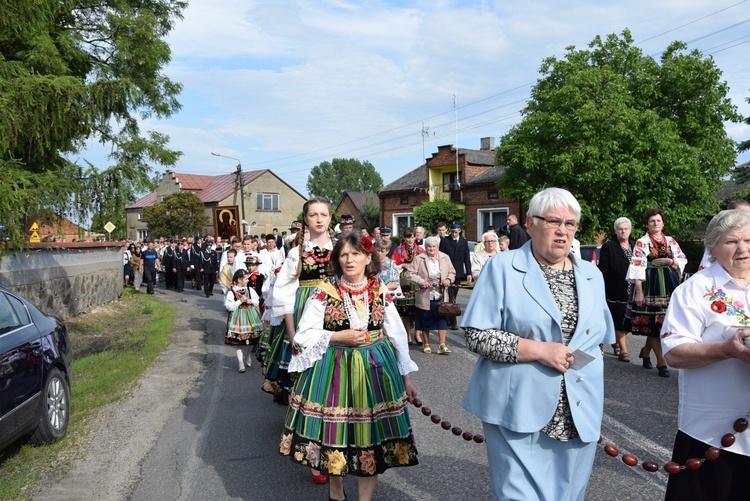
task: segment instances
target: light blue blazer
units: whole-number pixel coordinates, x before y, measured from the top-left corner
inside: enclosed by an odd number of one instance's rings
[[[581,370],[569,369],[565,375],[538,362],[518,363],[502,363],[479,357],[462,406],[484,422],[499,425],[516,432],[529,433],[540,431],[552,418],[558,402],[561,377],[564,381],[573,418],[582,442],[593,442],[599,439],[603,408],[603,361],[599,344],[615,342],[613,319],[606,305],[603,277],[596,266],[572,255],[578,302],[578,323],[569,345],[572,351],[581,350],[595,358]],[[500,329],[532,340],[562,343],[561,315],[531,249],[530,241],[517,250],[497,254],[488,260],[472,292],[462,323],[463,328]]]

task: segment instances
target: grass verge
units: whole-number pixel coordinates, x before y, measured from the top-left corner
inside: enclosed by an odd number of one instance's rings
[[[173,329],[174,307],[128,288],[123,291],[122,299],[83,315],[65,320],[74,356],[71,395],[71,417],[66,436],[55,443],[37,446],[26,444],[12,446],[0,454],[0,500],[24,500],[30,498],[31,488],[37,483],[53,475],[80,455],[88,430],[87,421],[97,417],[102,407],[120,400],[128,395],[136,381],[170,343]]]

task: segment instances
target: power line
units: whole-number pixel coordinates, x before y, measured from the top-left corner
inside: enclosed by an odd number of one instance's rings
[[[315,163],[326,160],[332,157],[365,156],[377,158],[405,149],[410,149],[421,144],[421,140],[416,139],[414,130],[425,122],[455,112],[451,109],[393,128],[334,145],[299,154],[268,161],[248,164],[250,166],[260,166],[282,170],[298,165]],[[634,43],[638,45],[694,24],[747,2],[749,0],[743,0],[683,24]],[[532,86],[535,82],[532,81],[468,103],[462,106],[462,110],[485,102]],[[528,96],[477,113],[459,118],[460,123],[528,100]],[[476,129],[514,117],[521,111],[518,110],[509,115],[476,124],[467,124],[459,129],[458,133]],[[750,21],[747,19],[686,42],[691,44],[737,27]],[[716,49],[747,37],[742,37],[708,49],[712,55],[749,42],[744,41],[720,49]],[[374,142],[321,155],[321,153],[351,145],[355,145],[384,135],[385,138]],[[455,133],[455,130],[442,134],[436,134],[433,139],[445,138]],[[308,166],[303,169],[286,171],[285,174],[310,171]],[[447,121],[434,127],[432,131],[452,125]],[[406,131],[395,137],[386,135],[399,131]],[[377,150],[366,155],[362,153],[374,148]],[[407,141],[406,145],[398,145],[399,141]],[[391,146],[385,149],[379,148],[387,144]]]

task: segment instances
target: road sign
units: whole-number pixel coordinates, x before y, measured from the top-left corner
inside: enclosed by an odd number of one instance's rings
[[[117,227],[111,222],[107,222],[104,226],[104,228],[107,232],[111,234],[111,232]]]
[[[33,222],[31,226],[29,231],[32,232],[36,232],[39,230],[39,226],[38,226],[37,222]]]
[[[30,237],[29,242],[32,243],[38,243],[40,242],[40,238],[38,232],[39,231],[32,231]]]

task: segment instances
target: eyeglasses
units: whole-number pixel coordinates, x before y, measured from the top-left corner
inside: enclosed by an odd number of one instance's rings
[[[496,240],[485,240],[482,242],[486,245],[490,244],[491,243],[495,243],[499,242]]]
[[[576,231],[578,227],[578,222],[571,220],[564,221],[560,219],[556,218],[547,218],[540,216],[532,216],[532,217],[543,221],[546,223],[546,227],[551,228],[560,228],[564,225],[565,229],[568,231]]]

